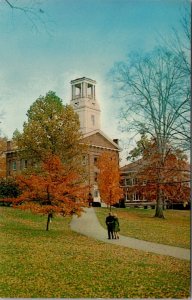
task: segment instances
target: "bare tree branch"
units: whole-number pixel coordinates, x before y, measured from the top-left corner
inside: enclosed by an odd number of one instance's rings
[[[39,24],[42,24],[45,30],[48,34],[50,34],[49,30],[47,28],[47,23],[45,20],[46,14],[42,7],[39,7],[39,3],[35,0],[32,1],[31,4],[28,1],[28,5],[23,6],[22,3],[19,5],[15,5],[13,2],[13,0],[1,0],[13,11],[19,11],[23,13],[31,24],[33,29],[35,29],[36,32],[39,32]]]

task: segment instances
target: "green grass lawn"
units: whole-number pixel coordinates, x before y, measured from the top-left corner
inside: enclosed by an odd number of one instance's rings
[[[148,241],[160,243],[175,246],[186,248],[190,248],[190,211],[186,210],[164,210],[165,219],[159,219],[153,217],[155,212],[154,209],[148,209],[128,208],[124,209],[120,208],[112,208],[112,212],[117,213],[119,220],[121,229],[120,234],[127,236],[145,240]],[[99,220],[102,226],[106,228],[105,221],[106,216],[108,215],[109,209],[105,208],[95,208],[96,213]]]
[[[17,298],[164,298],[185,298],[189,297],[190,276],[190,263],[187,261],[126,248],[97,241],[78,234],[71,231],[69,226],[70,218],[55,217],[50,227],[50,231],[45,232],[46,221],[46,217],[34,215],[30,213],[12,209],[0,207],[0,238],[1,242],[0,253],[0,298]]]

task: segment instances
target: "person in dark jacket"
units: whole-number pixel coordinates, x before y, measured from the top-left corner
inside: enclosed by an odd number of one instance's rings
[[[90,193],[89,192],[88,199],[89,207],[92,206],[93,200],[92,194]]]
[[[111,212],[109,212],[109,214],[106,218],[106,222],[108,233],[108,239],[114,238],[113,234],[114,222],[114,217],[113,217]]]

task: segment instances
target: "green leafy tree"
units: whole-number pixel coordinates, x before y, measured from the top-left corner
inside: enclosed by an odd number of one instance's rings
[[[82,136],[80,129],[79,118],[71,106],[62,104],[62,100],[53,92],[49,91],[45,97],[41,96],[33,103],[27,113],[28,120],[23,124],[23,132],[15,131],[14,136],[14,140],[19,148],[18,155],[22,158],[27,159],[28,163],[27,169],[17,176],[17,182],[21,191],[21,195],[13,200],[14,207],[33,210],[33,212],[47,214],[47,231],[51,220],[53,214],[62,214],[63,216],[71,214],[80,214],[83,206],[87,206],[87,196],[88,192],[87,181],[87,173],[85,167],[82,162],[84,156],[88,148],[81,142]]]
[[[151,143],[151,142],[148,137],[144,134],[142,134],[140,140],[136,142],[136,147],[135,147],[130,151],[128,156],[127,159],[128,160],[134,161],[135,160],[139,159],[144,153],[145,149],[148,149],[150,147]]]
[[[80,130],[80,125],[78,116],[70,105],[62,105],[62,101],[53,91],[49,91],[45,96],[40,96],[31,106],[27,113],[28,120],[23,124],[23,132],[19,133],[17,130],[14,134],[14,139],[17,143],[21,156],[31,160],[33,166],[34,163],[46,161],[51,155],[57,155],[66,166],[66,171],[73,169],[83,174],[82,155],[86,150],[85,145],[81,144],[80,141],[82,137]]]

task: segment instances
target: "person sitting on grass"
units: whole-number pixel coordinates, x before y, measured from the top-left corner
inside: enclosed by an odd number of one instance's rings
[[[119,222],[117,215],[117,214],[112,215],[114,216],[113,229],[113,234],[115,239],[119,239],[119,235],[118,232],[120,231]]]

